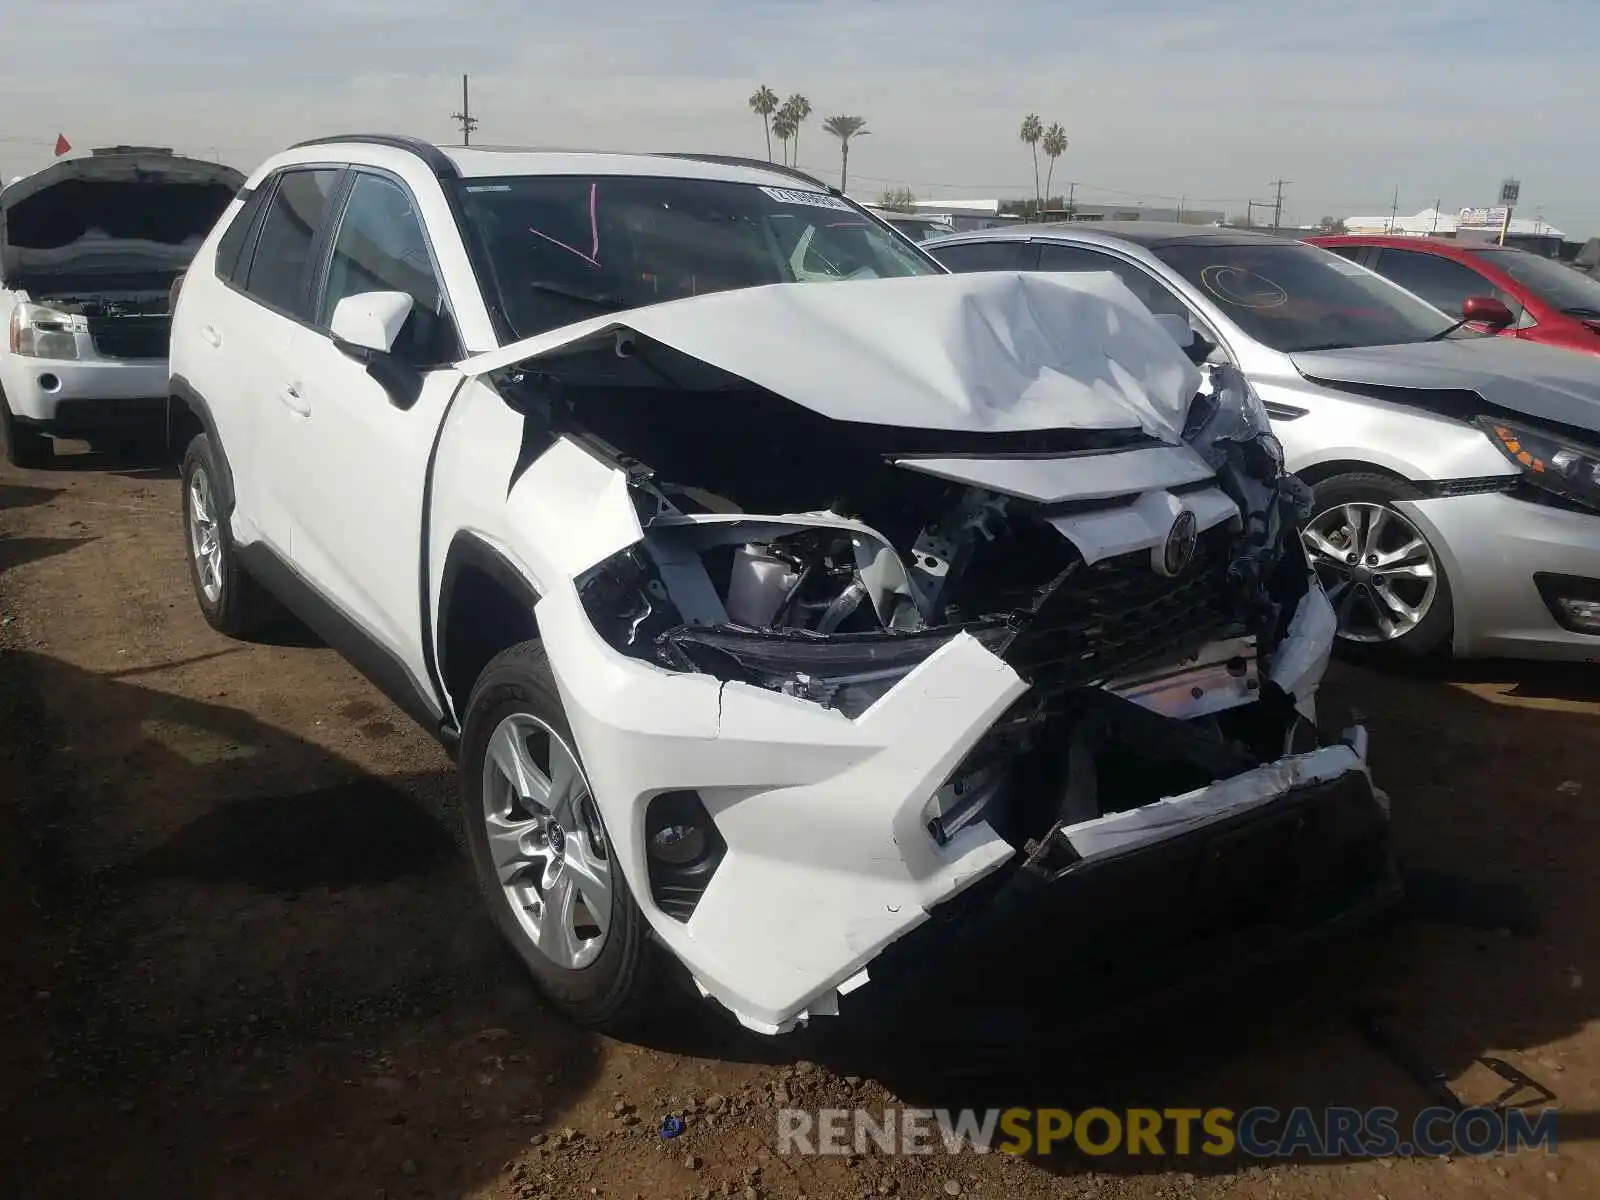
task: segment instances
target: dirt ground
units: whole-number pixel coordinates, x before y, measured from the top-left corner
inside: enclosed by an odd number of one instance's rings
[[[1324,713],[1355,709],[1371,724],[1376,774],[1393,798],[1397,835],[1408,865],[1523,888],[1542,921],[1529,933],[1412,919],[1386,940],[1343,945],[1311,964],[1177,1011],[1136,1037],[1038,1057],[976,1077],[944,1078],[928,1054],[885,1033],[871,1062],[825,1036],[769,1040],[747,1035],[710,1010],[690,1009],[640,1046],[582,1034],[545,1012],[482,914],[458,836],[446,756],[328,650],[304,636],[245,646],[213,634],[196,611],[181,550],[178,489],[170,473],[81,455],[48,472],[0,474],[0,1072],[0,1195],[20,1197],[933,1197],[1488,1197],[1600,1195],[1600,667],[1556,671],[1505,666],[1398,675],[1337,667],[1323,695]],[[1354,1015],[1375,1005],[1406,1055],[1443,1076],[1468,1103],[1494,1100],[1503,1085],[1479,1060],[1495,1057],[1526,1073],[1562,1110],[1558,1155],[1255,1164],[1243,1160],[979,1156],[804,1158],[775,1154],[778,1107],[1130,1106],[1391,1105],[1409,1114],[1431,1102],[1421,1083],[1363,1036]],[[685,1118],[681,1136],[660,1136],[667,1114]]]

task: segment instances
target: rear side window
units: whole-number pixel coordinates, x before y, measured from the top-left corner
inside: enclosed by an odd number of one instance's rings
[[[1034,269],[1038,261],[1038,247],[1033,242],[1008,240],[1000,241],[960,243],[928,249],[930,253],[950,270],[959,273]]]
[[[306,317],[309,306],[309,283],[315,267],[313,250],[342,172],[335,168],[286,171],[282,174],[264,216],[243,288],[261,302],[293,316]]]
[[[243,253],[258,219],[261,210],[272,190],[269,183],[244,195],[244,203],[219,240],[215,263],[216,276],[226,281],[237,282],[237,275]]]

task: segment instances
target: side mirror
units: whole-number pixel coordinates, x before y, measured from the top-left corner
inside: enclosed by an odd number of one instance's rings
[[[396,291],[374,291],[345,297],[338,302],[331,317],[330,328],[334,343],[343,352],[358,360],[367,362],[390,353],[413,307],[414,301],[410,295]]]
[[[1187,350],[1194,343],[1194,331],[1187,318],[1176,314],[1153,314],[1155,320],[1173,339],[1181,349]]]
[[[1515,319],[1509,308],[1500,300],[1487,296],[1471,296],[1464,300],[1461,312],[1463,322],[1484,325],[1494,332],[1498,332],[1512,325]]]

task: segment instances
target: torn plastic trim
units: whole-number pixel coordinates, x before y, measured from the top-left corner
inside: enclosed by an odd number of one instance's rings
[[[1164,798],[1146,806],[1110,814],[1054,830],[1050,836],[1060,842],[1072,861],[1050,875],[1054,878],[1082,862],[1128,853],[1164,840],[1185,836],[1207,825],[1271,805],[1292,792],[1315,784],[1328,783],[1350,773],[1370,774],[1365,760],[1366,732],[1361,726],[1346,733],[1350,741],[1301,754],[1288,756],[1182,795]],[[1041,859],[1050,847],[1041,845],[1035,859]]]

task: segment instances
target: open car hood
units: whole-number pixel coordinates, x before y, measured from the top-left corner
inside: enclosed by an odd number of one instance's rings
[[[1600,430],[1600,361],[1581,353],[1498,337],[1486,337],[1292,354],[1295,368],[1308,379],[1406,391],[1471,391],[1506,411],[1589,430]]]
[[[483,375],[585,349],[627,330],[660,342],[834,420],[948,432],[997,433],[1057,429],[1138,429],[1169,444],[1178,444],[1190,404],[1201,384],[1200,373],[1127,288],[1108,273],[1062,278],[1036,274],[997,272],[841,282],[777,284],[699,296],[602,316],[554,330],[466,360],[458,368],[467,375]]]
[[[168,277],[183,269],[246,179],[231,166],[154,151],[133,150],[59,161],[0,190],[0,279],[11,286],[70,278],[85,287],[101,276],[150,274]]]

